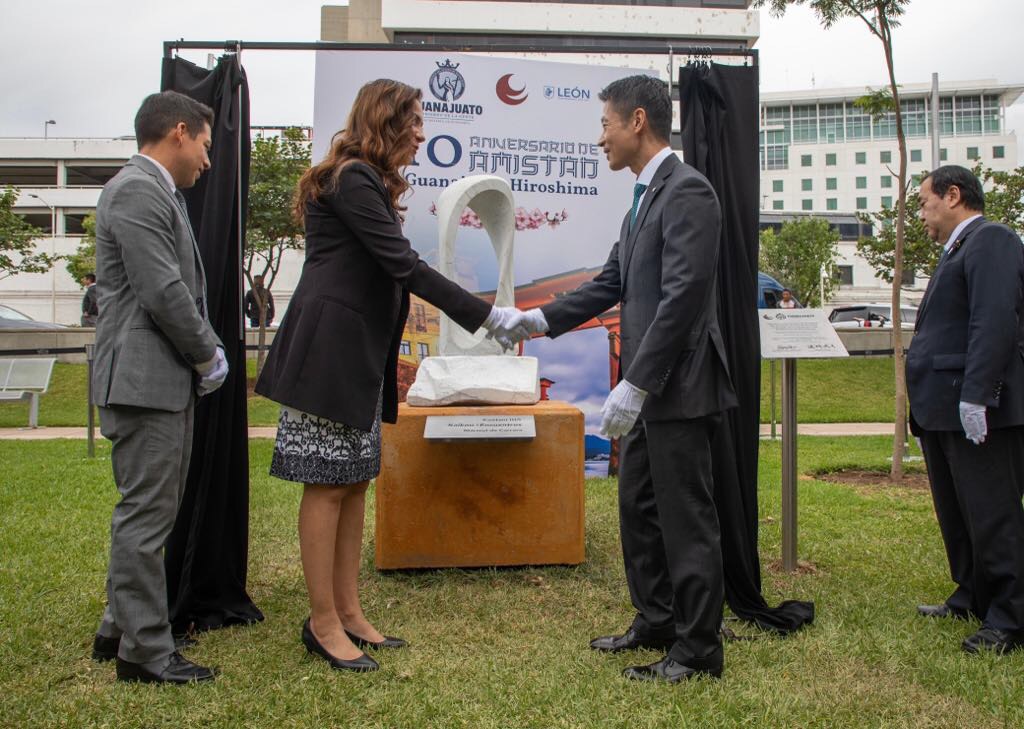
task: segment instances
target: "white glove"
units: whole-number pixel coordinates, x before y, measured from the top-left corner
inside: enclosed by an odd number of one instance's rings
[[[986,407],[982,405],[978,405],[962,401],[959,404],[959,412],[961,423],[967,438],[977,445],[983,443],[987,435]]]
[[[531,335],[538,334],[543,334],[549,332],[549,326],[543,313],[540,308],[534,308],[523,312],[523,324],[527,329]]]
[[[482,325],[488,332],[487,339],[493,339],[501,345],[504,351],[511,350],[516,343],[529,338],[530,333],[523,324],[524,314],[514,307],[492,307],[491,311],[487,318]]]
[[[634,386],[626,380],[622,380],[609,394],[602,408],[602,422],[600,432],[610,438],[617,438],[623,436],[631,430],[640,414],[647,392]]]
[[[200,374],[200,379],[197,385],[197,392],[200,397],[210,394],[222,386],[229,372],[229,367],[222,347],[217,347],[215,357],[211,361],[197,367]]]

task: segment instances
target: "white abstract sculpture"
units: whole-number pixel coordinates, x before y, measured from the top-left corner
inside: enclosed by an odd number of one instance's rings
[[[456,404],[533,404],[539,401],[540,393],[537,358],[505,356],[499,344],[486,338],[483,328],[470,335],[442,313],[441,317],[439,351],[441,356],[428,357],[421,362],[415,381],[408,391],[407,402],[413,406],[440,406]],[[494,302],[496,306],[514,306],[513,253],[515,227],[513,198],[510,186],[504,179],[494,176],[475,176],[461,179],[448,187],[439,196],[436,207],[439,229],[439,269],[447,278],[455,279],[455,242],[463,212],[467,207],[476,213],[489,237],[498,261],[498,283]]]

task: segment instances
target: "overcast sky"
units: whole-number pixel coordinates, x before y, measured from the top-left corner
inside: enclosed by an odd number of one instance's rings
[[[312,41],[319,39],[321,1],[299,0],[178,0],[171,4],[121,0],[0,0],[0,61],[5,72],[0,77],[0,136],[42,136],[44,120],[53,119],[58,123],[49,130],[55,136],[117,136],[131,133],[131,121],[141,97],[158,88],[163,41],[170,39]],[[914,0],[895,37],[897,78],[903,83],[928,82],[933,71],[946,80],[995,79],[1002,82],[1024,83],[1024,47],[1019,34],[1024,25],[1024,2],[1018,0]],[[778,20],[762,10],[760,48],[763,91],[872,85],[887,81],[880,44],[858,20],[848,20],[824,32],[811,12],[797,8]],[[313,53],[252,51],[242,54],[250,81],[253,125],[312,124]],[[1024,130],[1024,102],[1007,112],[1010,129]],[[204,51],[182,54],[196,62],[206,64]]]

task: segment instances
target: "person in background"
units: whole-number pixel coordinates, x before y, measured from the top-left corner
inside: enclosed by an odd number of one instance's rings
[[[81,325],[84,327],[95,327],[98,315],[97,296],[95,285],[96,283],[96,275],[92,271],[82,276],[81,283],[85,290],[82,301]]]
[[[253,288],[246,293],[244,299],[244,315],[249,319],[251,328],[259,327],[260,309],[260,298],[266,299],[266,306],[265,324],[268,328],[273,322],[275,315],[275,311],[273,297],[270,291],[264,287],[264,277],[256,274],[253,278]]]
[[[778,304],[777,308],[784,309],[794,309],[798,308],[797,302],[793,297],[791,291],[787,288],[782,290],[781,298]]]
[[[282,405],[270,474],[304,484],[299,514],[299,544],[311,611],[300,635],[307,651],[325,659],[335,670],[372,671],[380,667],[363,649],[403,648],[406,641],[383,635],[364,614],[358,591],[366,489],[381,467],[381,421],[395,422],[397,415],[397,368],[399,347],[413,293],[438,307],[462,328],[473,333],[481,326],[507,349],[520,329],[521,314],[513,308],[494,308],[423,263],[402,231],[402,197],[410,188],[401,169],[414,162],[419,145],[424,141],[421,90],[384,78],[364,85],[356,96],[345,128],[335,135],[326,158],[303,175],[296,196],[296,215],[305,221],[306,255],[299,281],[254,390]]]

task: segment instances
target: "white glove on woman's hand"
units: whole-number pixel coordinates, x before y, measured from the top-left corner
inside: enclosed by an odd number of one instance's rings
[[[630,431],[636,422],[648,392],[634,386],[626,380],[622,380],[609,394],[602,408],[602,416],[601,433],[610,438],[618,438]]]

